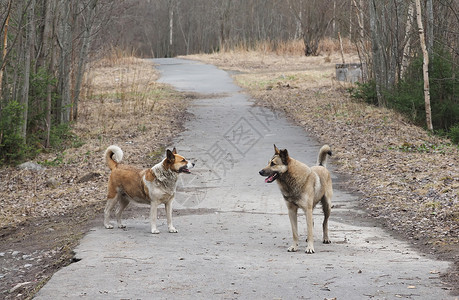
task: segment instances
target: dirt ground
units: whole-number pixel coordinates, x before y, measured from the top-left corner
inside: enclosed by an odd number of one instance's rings
[[[362,208],[396,234],[409,241],[423,252],[455,263],[454,267],[443,279],[457,285],[455,293],[459,294],[457,284],[459,277],[459,150],[447,141],[429,135],[422,129],[411,125],[401,116],[388,110],[369,106],[350,99],[346,90],[347,86],[334,80],[334,64],[341,61],[339,54],[310,58],[294,56],[280,56],[267,53],[229,52],[223,54],[190,57],[214,64],[231,72],[238,83],[256,99],[256,104],[266,106],[282,112],[321,141],[332,145],[334,154],[333,166],[348,179],[349,190],[360,194]],[[61,152],[43,153],[36,160],[47,168],[41,171],[19,170],[14,167],[3,167],[0,171],[0,299],[29,299],[59,268],[73,262],[73,250],[82,236],[102,219],[108,171],[102,158],[103,151],[109,144],[118,144],[125,152],[124,161],[142,167],[150,166],[159,160],[172,137],[182,129],[181,125],[189,117],[185,111],[187,100],[196,96],[177,93],[155,82],[158,75],[150,63],[134,59],[113,58],[93,65],[80,108],[80,116],[73,132],[79,137],[75,142],[79,147],[68,147]],[[347,61],[358,61],[356,56],[346,55]],[[129,212],[135,213],[136,207]]]

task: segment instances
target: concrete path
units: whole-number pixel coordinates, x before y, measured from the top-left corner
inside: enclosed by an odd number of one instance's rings
[[[187,130],[174,140],[178,152],[197,163],[191,175],[181,175],[174,209],[174,224],[179,234],[168,234],[164,213],[158,222],[161,235],[149,234],[148,207],[140,216],[127,220],[127,229],[105,230],[101,224],[90,232],[75,251],[80,261],[58,271],[37,295],[37,299],[300,299],[454,299],[442,285],[438,275],[447,269],[449,263],[432,260],[410,249],[408,244],[393,237],[362,216],[362,212],[356,209],[356,197],[341,190],[340,178],[333,176],[335,192],[330,227],[331,244],[325,245],[320,242],[322,217],[320,207],[315,212],[315,254],[305,255],[305,220],[302,214],[298,220],[301,234],[300,252],[292,253],[286,251],[291,242],[291,231],[286,208],[276,184],[266,184],[258,172],[273,155],[273,143],[282,148],[288,148],[290,155],[310,165],[314,164],[320,144],[283,117],[268,110],[252,106],[248,96],[235,86],[229,74],[210,65],[179,59],[157,59],[162,75],[160,81],[174,85],[177,89],[205,94],[205,99],[196,100],[189,110],[195,117],[185,124]],[[333,159],[328,165],[333,168]]]

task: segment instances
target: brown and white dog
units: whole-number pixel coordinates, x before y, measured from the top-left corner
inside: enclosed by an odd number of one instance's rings
[[[278,184],[287,206],[293,234],[293,243],[288,249],[289,252],[295,252],[298,248],[298,236],[297,213],[299,207],[305,212],[307,223],[307,244],[306,253],[314,253],[313,240],[313,208],[321,201],[324,216],[323,227],[323,243],[331,243],[328,234],[328,220],[331,210],[331,199],[333,194],[331,177],[329,172],[325,167],[327,156],[331,156],[332,152],[328,145],[324,145],[319,152],[317,166],[309,167],[305,164],[290,157],[286,149],[280,150],[274,145],[275,154],[269,162],[267,166],[260,171],[259,174],[266,177],[265,182],[270,183],[277,181]]]
[[[125,227],[121,222],[121,214],[130,201],[146,204],[150,204],[150,212],[151,232],[155,234],[159,233],[156,225],[158,204],[165,204],[168,228],[169,232],[174,233],[178,232],[172,224],[172,203],[174,199],[176,190],[176,185],[179,173],[190,173],[189,169],[193,167],[194,163],[188,162],[184,157],[177,154],[176,149],[166,151],[166,157],[162,161],[151,168],[142,170],[128,165],[121,164],[123,153],[119,146],[112,145],[107,148],[104,155],[107,164],[111,170],[108,186],[107,202],[104,213],[104,227],[111,230],[114,226],[110,224],[110,214],[116,204],[119,204],[116,210],[116,214],[117,224],[120,229]]]

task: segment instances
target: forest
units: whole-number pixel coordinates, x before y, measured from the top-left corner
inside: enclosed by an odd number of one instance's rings
[[[281,55],[315,56],[328,54],[321,44],[326,39],[340,46],[344,41],[357,51],[366,76],[363,81],[350,90],[352,96],[372,104],[396,109],[407,115],[415,123],[459,143],[459,5],[457,0],[326,0],[245,0],[195,0],[191,1],[177,0],[0,0],[0,164],[11,164],[27,159],[48,148],[58,148],[72,140],[71,125],[78,120],[79,99],[85,96],[85,74],[92,62],[102,58],[110,51],[117,51],[142,58],[161,57],[235,50],[242,51],[252,50],[271,51]]]

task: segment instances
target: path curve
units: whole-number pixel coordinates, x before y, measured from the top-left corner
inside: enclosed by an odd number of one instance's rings
[[[158,221],[160,235],[149,234],[148,209],[140,216],[127,220],[127,230],[105,230],[101,224],[85,236],[75,252],[80,261],[60,270],[36,295],[35,299],[158,299],[330,299],[453,299],[440,281],[439,275],[448,268],[448,263],[431,259],[412,250],[408,244],[395,238],[363,217],[363,213],[356,208],[356,197],[343,191],[340,178],[334,175],[334,207],[330,221],[331,245],[320,244],[321,226],[314,228],[316,254],[305,255],[305,218],[301,215],[299,225],[301,236],[300,251],[292,254],[286,251],[291,241],[291,231],[286,208],[276,184],[265,184],[258,172],[273,155],[273,143],[288,150],[291,156],[310,165],[314,164],[320,144],[281,115],[252,105],[249,97],[234,84],[229,74],[211,65],[185,59],[156,59],[162,82],[168,83],[180,90],[205,94],[204,98],[195,100],[188,111],[195,116],[185,124],[186,130],[173,141],[179,152],[197,164],[191,175],[181,175],[174,212],[174,224],[180,233],[168,234],[164,218]],[[315,210],[315,224],[322,224],[321,209]],[[333,160],[328,164],[333,168]]]

